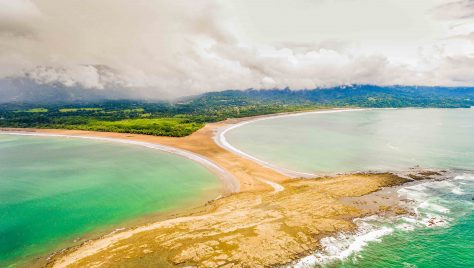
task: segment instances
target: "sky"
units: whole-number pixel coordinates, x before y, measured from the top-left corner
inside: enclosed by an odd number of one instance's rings
[[[79,87],[89,90],[106,91],[111,88],[120,87],[150,98],[169,98],[228,89],[270,89],[274,88],[311,89],[353,84],[448,86],[474,86],[474,0],[192,0],[0,0],[0,79],[27,77],[42,85],[60,84],[66,87]]]

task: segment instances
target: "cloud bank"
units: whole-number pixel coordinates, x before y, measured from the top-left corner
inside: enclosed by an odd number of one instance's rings
[[[236,5],[217,0],[68,0],[0,0],[0,78],[26,77],[40,84],[61,84],[67,87],[80,87],[85,89],[106,91],[112,88],[124,88],[145,98],[170,98],[215,90],[255,88],[259,89],[280,88],[304,89],[351,84],[472,86],[474,82],[474,44],[472,37],[474,30],[474,0],[438,1],[401,1],[383,0],[285,1],[241,1]],[[345,7],[354,12],[344,14]]]

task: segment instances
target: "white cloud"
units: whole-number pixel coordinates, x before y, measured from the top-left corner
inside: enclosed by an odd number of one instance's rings
[[[214,90],[256,88],[289,88],[297,89],[323,87],[358,83],[386,85],[474,85],[473,62],[474,43],[470,41],[474,27],[472,13],[473,1],[420,0],[416,1],[383,0],[333,1],[281,0],[269,3],[264,1],[176,0],[0,0],[0,77],[27,75],[40,83],[54,83],[103,90],[114,86],[127,87],[143,96],[157,98],[172,97]]]
[[[453,19],[457,20],[470,19],[474,18],[474,0],[451,0],[436,7],[434,10],[435,17],[442,19],[453,20]]]
[[[40,13],[35,4],[28,0],[17,0],[13,1],[9,0],[0,0],[0,35],[26,35],[34,30],[34,22],[40,17]]]

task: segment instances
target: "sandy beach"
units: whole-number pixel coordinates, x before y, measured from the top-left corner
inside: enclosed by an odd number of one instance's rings
[[[265,167],[267,167],[279,172],[289,177],[298,178],[312,178],[317,177],[317,174],[310,173],[287,169],[257,158],[244,152],[233,146],[228,142],[225,136],[226,133],[234,129],[245,125],[254,122],[260,121],[267,120],[278,117],[278,118],[285,117],[292,117],[311,114],[319,114],[336,113],[345,112],[364,111],[369,109],[356,108],[358,109],[336,109],[320,110],[305,112],[298,112],[267,115],[245,118],[233,120],[230,123],[218,128],[214,139],[217,144],[225,149],[243,157],[252,161],[256,162]]]
[[[299,179],[294,177],[311,177],[312,174],[302,174],[277,169],[234,152],[217,143],[216,139],[224,130],[256,118],[244,118],[209,124],[188,137],[177,138],[117,133],[42,129],[2,129],[2,131],[30,135],[50,135],[120,141],[154,148],[187,157],[204,165],[220,177],[225,184],[227,191],[224,197],[210,202],[197,212],[116,232],[87,242],[79,246],[64,250],[49,257],[46,267],[101,267],[146,266],[165,267],[169,266],[226,267],[264,267],[290,263],[318,249],[320,239],[338,232],[348,232],[356,228],[352,219],[379,213],[399,213],[404,210],[391,203],[387,204],[380,201],[369,209],[359,204],[357,198],[388,187],[402,184],[410,180],[389,173],[373,174],[349,174],[332,177],[321,177],[309,179]]]
[[[238,190],[244,192],[249,191],[269,189],[269,185],[255,178],[259,178],[275,182],[281,182],[290,178],[282,174],[269,168],[264,167],[259,164],[228,151],[223,148],[214,142],[214,136],[218,129],[228,124],[233,124],[233,119],[225,122],[214,123],[208,124],[198,131],[187,137],[165,137],[134,134],[103,132],[98,132],[74,130],[38,129],[16,129],[6,128],[2,129],[3,132],[16,133],[20,133],[32,135],[48,135],[69,137],[87,137],[103,139],[117,139],[122,141],[137,142],[166,146],[167,149],[174,148],[181,149],[181,152],[189,152],[208,160],[222,169],[227,173],[232,175],[240,184]],[[230,185],[226,188],[234,189],[235,185]],[[225,183],[232,183],[227,178]],[[222,173],[217,175],[222,176]]]

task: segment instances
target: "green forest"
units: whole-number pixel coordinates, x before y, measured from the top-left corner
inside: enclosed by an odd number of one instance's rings
[[[206,123],[221,121],[226,119],[285,112],[303,111],[339,107],[373,107],[377,108],[392,107],[425,107],[448,108],[468,108],[474,105],[474,88],[401,87],[351,86],[328,89],[302,90],[230,90],[219,92],[206,93],[201,95],[183,98],[173,101],[105,100],[97,101],[50,103],[41,105],[29,103],[8,103],[0,105],[0,127],[69,129],[101,131],[182,137],[190,134],[203,127]]]

